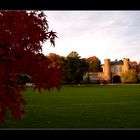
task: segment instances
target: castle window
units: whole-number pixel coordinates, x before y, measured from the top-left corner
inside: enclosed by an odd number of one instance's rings
[[[122,72],[122,67],[119,67],[119,72]]]
[[[116,71],[114,72],[119,72],[119,68],[117,67],[116,66]]]
[[[116,67],[112,67],[111,70],[113,72],[118,72],[118,68]]]
[[[115,72],[115,67],[111,67],[111,72]]]
[[[123,70],[121,66],[120,67],[114,66],[112,67],[111,68],[111,72],[115,72],[114,73],[118,72],[122,72]]]

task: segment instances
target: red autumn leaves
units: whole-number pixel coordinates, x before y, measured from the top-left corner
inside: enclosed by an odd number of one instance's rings
[[[45,16],[43,12],[31,11],[32,12],[22,11],[0,11],[0,68],[0,122],[5,123],[6,121],[6,111],[11,110],[12,116],[16,119],[20,119],[23,112],[24,112],[23,107],[26,103],[22,95],[23,91],[26,90],[26,86],[18,85],[17,80],[17,74],[27,74],[31,76],[33,81],[35,85],[35,89],[41,90],[43,88],[49,90],[55,88],[60,89],[60,72],[59,68],[53,67],[47,67],[50,65],[51,61],[42,54],[42,45],[45,41],[49,40],[52,45],[56,45],[55,44],[56,33],[52,31],[48,31],[48,23]]]

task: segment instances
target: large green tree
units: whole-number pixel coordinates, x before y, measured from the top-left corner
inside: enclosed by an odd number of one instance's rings
[[[79,54],[75,51],[70,52],[67,56],[67,58],[79,58],[80,60],[80,58]]]
[[[83,76],[83,73],[89,70],[89,66],[85,59],[81,59],[77,52],[72,51],[65,59],[63,57],[63,79],[68,82],[70,83],[73,82],[78,83],[82,80]]]

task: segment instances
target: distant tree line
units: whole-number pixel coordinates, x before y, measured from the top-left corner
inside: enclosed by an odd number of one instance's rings
[[[77,84],[83,81],[83,75],[84,77],[84,81],[85,79],[88,83],[90,80],[88,74],[88,72],[102,72],[101,63],[100,59],[99,58],[95,56],[91,56],[87,58],[81,58],[77,52],[75,51],[71,51],[66,57],[58,55],[59,54],[51,53],[49,55],[45,56],[50,59],[51,62],[50,65],[56,67],[56,66],[61,69],[62,84],[63,83],[73,83]],[[121,82],[124,83],[136,83],[140,82],[140,62],[138,63],[135,61],[130,61],[130,68],[127,72],[123,72],[121,76]]]
[[[101,61],[95,56],[94,56],[87,58],[81,58],[77,52],[76,51],[71,51],[66,57],[62,56],[58,56],[60,55],[54,53],[50,53],[50,54],[46,56],[52,61],[51,66],[52,64],[55,68],[56,66],[61,69],[62,78],[62,82],[65,83],[72,83],[79,84],[83,79],[83,75],[87,75],[85,74],[90,71],[91,72],[97,72],[101,71]]]
[[[72,51],[65,57],[54,53],[50,53],[46,56],[50,61],[50,63],[48,67],[56,67],[61,70],[61,80],[62,84],[68,83],[71,84],[78,84],[82,81],[89,83],[90,83],[90,79],[88,73],[91,72],[102,72],[101,63],[100,59],[99,58],[95,56],[91,56],[87,58],[81,58],[81,57],[76,51]],[[124,83],[140,83],[140,61],[139,63],[135,61],[130,61],[130,69],[127,71],[122,73],[121,76],[121,82]],[[18,77],[19,84],[25,84],[29,82],[32,82],[32,80],[30,76],[26,74],[19,74]],[[84,76],[84,79],[83,78]]]

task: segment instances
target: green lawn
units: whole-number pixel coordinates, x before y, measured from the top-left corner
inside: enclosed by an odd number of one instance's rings
[[[140,85],[94,85],[86,86],[80,85],[82,86],[65,86],[58,92],[55,90],[50,93],[44,91],[40,94],[38,93],[34,93],[32,88],[28,88],[24,95],[28,103],[25,107],[26,112],[21,121],[14,121],[9,115],[8,121],[6,126],[0,125],[0,128],[140,128]]]

